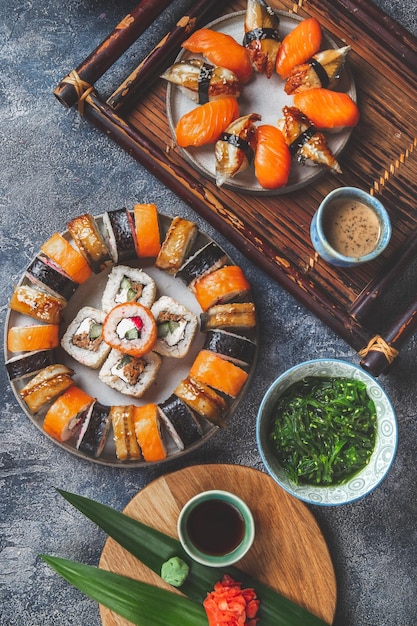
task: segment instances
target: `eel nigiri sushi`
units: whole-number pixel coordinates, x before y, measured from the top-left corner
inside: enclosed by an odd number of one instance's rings
[[[162,362],[161,357],[153,351],[149,352],[141,357],[136,358],[113,349],[110,353],[100,370],[99,377],[104,383],[126,395],[138,398],[142,397],[155,381]]]
[[[253,302],[244,302],[240,303],[235,303],[219,304],[209,308],[206,312],[202,313],[200,317],[201,325],[201,331],[206,332],[213,329],[219,329],[240,330],[244,331],[253,329],[256,325],[256,310]]]
[[[133,460],[139,460],[143,458],[136,438],[134,422],[134,405],[126,405],[124,406],[112,406],[110,410],[110,417],[113,428],[113,434],[117,457],[120,461]]]
[[[217,66],[224,67],[230,70],[244,83],[248,82],[252,74],[252,67],[247,49],[241,45],[230,35],[206,28],[202,28],[197,30],[187,39],[182,43],[182,47],[194,53],[200,53],[209,61]]]
[[[103,214],[103,222],[106,244],[113,261],[117,263],[136,257],[136,232],[134,226],[133,218],[129,211],[125,208],[107,211]]]
[[[67,275],[73,280],[79,284],[84,282],[92,275],[92,270],[80,252],[73,247],[61,234],[56,233],[41,246],[41,251],[45,254],[64,270]]]
[[[220,137],[222,132],[239,116],[239,106],[236,98],[232,96],[228,96],[219,100],[214,100],[193,109],[181,117],[178,122],[175,129],[176,141],[179,147],[199,146],[214,143]]]
[[[79,284],[72,280],[62,269],[46,256],[39,255],[31,262],[26,271],[26,275],[29,280],[34,286],[51,293],[56,297],[69,300],[75,292]]]
[[[188,259],[176,274],[176,277],[180,279],[193,291],[195,282],[207,274],[227,264],[228,259],[226,253],[214,242],[209,242]]]
[[[339,92],[322,88],[318,88],[294,94],[294,106],[301,110],[311,121],[318,129],[326,129],[339,130],[346,127],[356,126],[359,120],[360,116],[359,110],[356,104],[347,93]]]
[[[105,317],[105,313],[97,308],[87,306],[80,309],[76,316],[67,328],[61,340],[61,346],[70,356],[80,363],[93,369],[97,369],[104,361],[110,351],[110,347],[103,340],[103,325]]]
[[[239,266],[233,265],[226,265],[199,279],[194,286],[194,293],[203,311],[205,311],[216,304],[224,303],[233,299],[242,298],[250,291],[250,285],[245,276],[243,271]]]
[[[44,324],[42,325],[36,325],[12,327],[8,330],[7,341],[8,350],[13,353],[18,352],[45,350],[55,348],[59,345],[59,324]]]
[[[282,132],[292,155],[296,158],[299,163],[304,164],[308,160],[316,164],[325,166],[337,173],[342,173],[340,166],[328,145],[327,141],[323,133],[317,130],[312,121],[296,107],[283,107],[283,117],[278,122],[278,126]]]
[[[162,296],[152,306],[151,311],[156,321],[157,329],[157,341],[154,350],[162,355],[177,358],[182,358],[188,353],[192,342],[198,329],[198,318],[182,304],[168,296]]]
[[[265,189],[274,189],[284,187],[288,182],[291,166],[291,154],[284,137],[281,131],[275,126],[265,124],[258,127],[257,132],[257,138],[254,162],[255,171],[255,175],[260,185]]]
[[[168,399],[158,405],[158,410],[160,418],[166,429],[174,441],[179,450],[182,450],[198,440],[202,437],[202,430],[201,426],[193,412],[177,395],[171,394]]]
[[[133,410],[133,418],[136,438],[145,461],[150,462],[160,461],[165,459],[167,455],[166,445],[163,436],[158,406],[152,403],[140,406],[135,406]]]
[[[149,309],[136,302],[127,302],[115,306],[106,316],[103,323],[102,332],[104,342],[118,351],[132,356],[138,358],[151,351],[155,346],[157,339],[157,327],[154,317]]]
[[[75,435],[92,403],[94,402],[94,398],[76,385],[71,385],[62,395],[57,398],[48,410],[44,418],[43,427],[44,431],[54,438],[62,442],[66,441]]]
[[[347,55],[351,48],[349,45],[338,49],[330,49],[321,51],[314,55],[305,63],[300,64],[292,68],[284,87],[285,92],[289,95],[315,88],[327,88],[333,81],[339,77],[345,62]]]
[[[276,71],[282,78],[286,79],[290,73],[292,68],[299,64],[304,63],[320,50],[322,35],[321,27],[317,19],[313,17],[303,20],[291,31],[284,37],[279,48],[276,60]]]
[[[158,255],[161,245],[161,238],[159,224],[158,213],[156,205],[151,203],[146,203],[142,204],[135,204],[133,210],[137,249],[137,256],[141,258],[154,257]]]
[[[116,305],[126,302],[138,302],[149,309],[155,300],[156,292],[156,284],[152,277],[142,270],[133,267],[122,265],[118,265],[113,267],[109,275],[102,297],[102,310],[107,313]]]
[[[70,387],[74,383],[72,378],[74,371],[66,366],[61,364],[53,364],[46,367],[30,380],[18,393],[32,412],[36,413],[47,403]]]
[[[248,378],[248,374],[241,368],[231,362],[208,350],[203,349],[198,354],[190,369],[189,376],[198,380],[231,397],[236,397],[242,388]]]
[[[101,455],[107,439],[111,424],[110,415],[110,407],[101,404],[96,400],[90,407],[82,423],[78,436],[76,444],[76,448],[87,455],[97,457]]]
[[[95,273],[100,273],[110,261],[110,257],[109,252],[106,246],[97,224],[93,216],[89,214],[83,214],[70,221],[67,225],[68,230],[78,249],[93,271]]]
[[[221,427],[225,427],[224,414],[227,408],[227,404],[226,400],[210,387],[201,381],[188,376],[186,379],[182,380],[174,390],[174,394],[180,398],[184,402],[193,410],[201,416],[217,426]]]
[[[254,113],[240,117],[232,122],[221,135],[215,146],[216,172],[216,185],[219,187],[229,179],[246,169],[252,161],[256,145],[256,130],[254,124],[262,118],[259,114]]]
[[[181,267],[189,253],[198,234],[198,226],[193,222],[180,217],[176,215],[171,222],[170,226],[162,244],[160,251],[155,262],[155,266],[159,269],[168,271],[170,273],[175,273]]]
[[[200,59],[190,59],[178,62],[169,67],[160,77],[179,87],[182,92],[189,98],[198,104],[204,104],[208,102],[228,96],[239,97],[242,89],[240,81],[234,73],[229,69],[209,64]]]
[[[273,9],[262,0],[248,0],[244,24],[245,36],[244,34],[243,45],[247,48],[252,65],[257,72],[265,75],[270,78],[275,68],[276,59],[280,45],[279,27],[280,23],[278,16],[274,13]]]
[[[62,318],[62,312],[68,302],[64,299],[26,285],[21,285],[15,288],[10,301],[10,308],[15,311],[20,313],[51,324],[59,324]]]

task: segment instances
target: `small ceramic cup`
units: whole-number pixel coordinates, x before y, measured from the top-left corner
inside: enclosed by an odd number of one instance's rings
[[[223,490],[209,490],[196,495],[185,504],[180,513],[177,525],[179,539],[186,553],[196,561],[207,566],[216,567],[225,567],[237,562],[248,552],[252,545],[255,535],[255,528],[253,516],[247,504],[240,498],[234,494]]]
[[[322,201],[311,222],[310,233],[312,243],[319,256],[332,265],[343,267],[352,267],[375,259],[387,246],[390,240],[392,230],[389,215],[380,201],[363,190],[353,187],[341,187],[330,192]]]

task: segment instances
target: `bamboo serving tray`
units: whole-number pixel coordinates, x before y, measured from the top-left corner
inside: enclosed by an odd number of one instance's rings
[[[172,63],[183,41],[194,31],[218,16],[245,9],[246,1],[197,0],[189,11],[139,64],[105,101],[93,86],[173,0],[143,0],[81,64],[61,80],[54,93],[66,107],[77,106],[80,113],[134,157],[271,276],[332,329],[362,356],[361,365],[376,376],[385,371],[395,360],[404,344],[417,328],[417,296],[399,295],[400,309],[385,317],[384,297],[400,284],[405,272],[417,254],[417,212],[415,202],[417,195],[417,71],[417,39],[367,0],[300,0],[296,3],[284,0],[270,0],[272,7],[304,18],[316,17],[324,30],[341,45],[351,45],[348,64],[354,78],[361,117],[339,159],[344,173],[338,177],[326,172],[306,188],[275,196],[259,195],[218,187],[210,180],[202,178],[183,157],[173,143],[166,112],[166,83],[157,77]],[[317,256],[311,244],[309,230],[312,217],[322,198],[334,188],[346,185],[359,187],[379,197],[390,214],[394,233],[389,246],[377,260],[348,270],[330,266]]]

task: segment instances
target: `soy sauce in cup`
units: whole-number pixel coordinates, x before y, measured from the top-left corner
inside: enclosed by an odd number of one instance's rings
[[[190,541],[201,551],[210,555],[224,555],[234,550],[242,541],[244,534],[245,523],[242,515],[236,506],[224,500],[217,499],[203,501],[196,505],[191,511],[187,519],[186,528]]]

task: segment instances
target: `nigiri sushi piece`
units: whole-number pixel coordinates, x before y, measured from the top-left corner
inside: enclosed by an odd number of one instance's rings
[[[101,404],[96,400],[90,407],[83,421],[77,438],[76,449],[90,456],[98,458],[101,454],[105,446],[111,425],[110,412],[110,407]]]
[[[25,273],[29,281],[36,287],[42,290],[46,290],[56,297],[63,298],[68,301],[76,291],[78,283],[74,281],[57,265],[50,259],[43,255],[38,255],[31,263],[28,267]]]
[[[56,233],[41,246],[41,251],[61,267],[70,278],[79,284],[83,283],[92,275],[92,270],[80,252],[73,247],[61,234]]]
[[[278,125],[284,136],[291,153],[301,165],[309,161],[315,164],[322,165],[337,173],[342,173],[340,166],[328,145],[327,141],[323,133],[317,130],[312,121],[296,107],[283,107],[283,117],[278,121]]]
[[[280,44],[279,28],[280,20],[271,7],[262,0],[248,0],[244,23],[244,27],[245,33],[243,41],[243,45],[247,48],[252,65],[257,73],[265,74],[269,78],[271,77],[275,68],[276,60]]]
[[[74,371],[66,366],[61,364],[54,364],[46,367],[30,380],[19,392],[19,394],[29,408],[32,413],[36,413],[46,404],[70,387],[74,383],[72,378]]]
[[[181,267],[187,257],[198,234],[198,226],[193,222],[177,216],[172,220],[155,262],[155,267],[173,274]]]
[[[162,362],[161,356],[151,351],[141,357],[136,358],[113,349],[110,353],[99,372],[99,379],[111,387],[126,395],[138,398],[142,397],[155,381]]]
[[[253,159],[256,143],[256,135],[255,122],[261,120],[261,115],[254,113],[240,117],[232,122],[225,130],[215,145],[216,173],[216,185],[219,187],[228,180],[244,170],[249,166]]]
[[[297,65],[292,68],[284,86],[285,92],[289,95],[315,88],[326,88],[334,81],[339,78],[345,62],[347,55],[351,48],[349,45],[338,49],[330,49],[319,52],[311,57],[307,62]]]
[[[15,381],[24,379],[30,376],[34,376],[44,368],[54,363],[54,355],[53,350],[37,350],[13,357],[6,361],[5,365],[10,380],[14,380]]]
[[[161,243],[161,237],[160,233],[158,213],[156,205],[152,203],[144,203],[142,204],[135,204],[133,209],[134,221],[136,236],[137,254],[138,258],[156,257],[160,251]]]
[[[304,113],[318,129],[331,129],[334,131],[349,127],[356,126],[359,121],[360,113],[356,104],[347,93],[338,92],[322,88],[317,88],[302,92],[294,95],[294,106]]]
[[[176,125],[175,132],[176,141],[179,147],[200,146],[216,142],[223,132],[239,115],[239,106],[235,97],[230,96],[218,100],[214,100],[193,109],[181,117]]]
[[[10,352],[21,352],[41,350],[45,350],[58,347],[59,343],[59,324],[44,324],[42,325],[36,325],[12,327],[8,330],[7,341],[7,347]]]
[[[227,265],[208,274],[197,281],[194,286],[194,292],[197,300],[204,312],[212,306],[240,298],[241,299],[249,293],[250,289],[250,285],[245,276],[243,271],[239,266],[233,265]]]
[[[197,30],[187,39],[182,43],[182,47],[194,53],[199,53],[207,60],[217,66],[224,67],[232,71],[242,83],[248,82],[252,75],[252,67],[247,49],[239,43],[230,35],[206,28],[202,28]]]
[[[189,376],[198,380],[204,383],[218,391],[232,397],[236,397],[242,388],[248,378],[248,374],[241,368],[231,362],[208,350],[203,349],[198,354],[190,369]]]
[[[213,329],[225,329],[239,331],[237,330],[247,331],[256,327],[256,310],[253,302],[243,302],[241,303],[235,303],[219,304],[209,308],[206,312],[202,313],[200,317],[201,331],[206,332]]]
[[[129,259],[136,257],[136,232],[134,226],[133,218],[129,211],[125,208],[118,209],[104,212],[103,217],[103,227],[106,245],[114,263],[120,263]]]
[[[115,306],[105,317],[102,328],[102,334],[104,342],[109,346],[124,354],[127,354],[137,358],[141,357],[153,349],[157,340],[157,325],[150,309],[136,302],[126,302]]]
[[[10,301],[10,309],[20,313],[34,318],[38,320],[52,324],[59,324],[62,318],[62,312],[68,302],[63,298],[54,296],[51,294],[31,287],[27,285],[21,285],[15,288]]]
[[[133,410],[134,411],[133,418],[136,438],[145,461],[150,462],[160,461],[165,459],[167,455],[167,451],[161,426],[161,422],[157,405],[152,403],[140,406],[135,406]]]
[[[284,137],[282,133],[277,127],[265,124],[258,127],[257,132],[257,140],[254,161],[255,175],[260,185],[265,189],[274,189],[283,187],[287,184],[291,167],[291,154]]]
[[[195,314],[188,309],[183,304],[168,296],[162,296],[152,306],[151,311],[156,321],[157,329],[157,339],[154,350],[161,355],[176,358],[183,358],[189,352],[194,338],[198,329],[198,319]]]
[[[93,216],[89,214],[83,214],[70,221],[67,225],[68,230],[78,249],[93,271],[95,273],[99,273],[110,263],[110,254]]]
[[[134,405],[126,405],[124,406],[112,406],[110,410],[110,417],[113,428],[113,435],[116,451],[116,456],[120,461],[135,460],[142,460],[142,455],[137,440],[135,432],[134,419]]]
[[[57,440],[62,442],[66,441],[76,434],[89,408],[95,399],[83,390],[75,385],[71,385],[62,395],[57,398],[48,410],[43,421],[43,427],[44,431]]]
[[[138,302],[149,309],[152,305],[156,296],[156,283],[150,275],[140,269],[124,265],[118,265],[113,267],[109,275],[102,297],[102,308],[104,312],[108,312],[117,305],[126,302]]]
[[[61,346],[68,354],[78,362],[93,369],[97,369],[103,363],[110,351],[110,347],[103,340],[103,325],[105,317],[105,313],[97,308],[87,306],[80,309],[75,317],[68,326],[61,340]]]
[[[187,260],[177,273],[175,277],[179,278],[193,291],[195,283],[198,279],[215,270],[227,264],[228,259],[226,254],[213,240],[201,248]]]
[[[288,77],[293,67],[302,63],[304,63],[320,50],[322,35],[321,27],[317,19],[313,17],[301,21],[297,26],[284,37],[279,48],[276,60],[276,71],[284,80]]]
[[[177,396],[199,415],[219,427],[225,427],[225,422],[224,415],[227,408],[227,404],[226,400],[210,387],[201,381],[200,381],[189,376],[181,381],[178,386],[174,389],[174,394]]]
[[[189,59],[175,63],[166,70],[160,77],[179,87],[182,92],[189,98],[198,104],[204,104],[210,101],[229,96],[239,97],[242,89],[241,83],[235,74],[229,69],[209,64],[200,59]]]
[[[202,430],[201,426],[193,412],[178,396],[172,393],[167,400],[158,405],[158,411],[160,418],[166,429],[174,441],[179,450],[183,450],[193,443],[199,440],[202,436]]]
[[[256,354],[256,344],[250,339],[244,336],[224,330],[218,329],[207,332],[203,348],[216,353],[235,364],[244,367],[249,365],[254,361]]]

